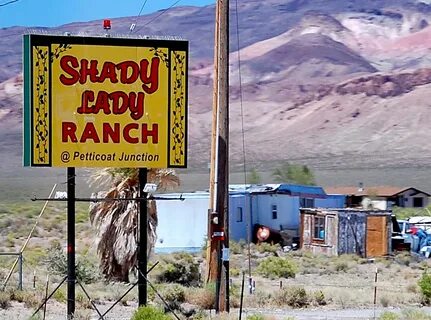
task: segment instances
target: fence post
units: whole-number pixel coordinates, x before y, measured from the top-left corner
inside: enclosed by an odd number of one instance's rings
[[[377,295],[377,289],[378,273],[378,269],[377,266],[375,272],[374,289],[374,302],[373,300],[374,306],[374,319],[376,319],[376,311]]]
[[[279,284],[279,288],[282,289],[283,285],[282,280],[280,280]]]
[[[19,261],[18,260],[19,274],[19,281],[18,288],[19,290],[23,290],[23,261],[22,252],[20,252],[18,257]]]

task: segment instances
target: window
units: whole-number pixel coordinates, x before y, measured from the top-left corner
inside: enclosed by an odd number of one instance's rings
[[[243,222],[243,208],[241,207],[237,207],[236,218],[236,222]]]
[[[414,197],[413,200],[413,207],[423,207],[423,198],[419,197]]]
[[[277,219],[277,205],[272,205],[271,209],[272,215],[272,219]]]
[[[314,237],[315,239],[324,240],[325,238],[325,217],[321,216],[315,216],[314,219]]]
[[[300,207],[305,208],[313,208],[315,206],[314,201],[314,199],[312,198],[300,198]]]

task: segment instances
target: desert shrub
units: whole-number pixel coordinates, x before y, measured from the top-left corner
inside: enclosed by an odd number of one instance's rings
[[[57,301],[61,303],[67,302],[66,301],[66,295],[65,291],[61,288],[58,288],[55,292],[52,297]]]
[[[11,305],[10,301],[10,297],[9,293],[5,292],[0,292],[0,309],[8,309]]]
[[[258,266],[256,270],[257,272],[265,277],[274,279],[275,278],[294,278],[297,271],[297,267],[294,262],[290,260],[285,258],[275,257],[268,257],[261,261]]]
[[[73,319],[78,320],[91,320],[92,318],[92,311],[88,310],[77,309],[75,311]]]
[[[270,243],[263,242],[255,246],[256,250],[257,251],[261,253],[276,253],[277,251],[280,247],[278,244],[274,245],[270,244]]]
[[[168,305],[170,309],[177,309],[179,308],[181,303],[185,302],[185,296],[186,296],[184,288],[181,285],[177,284],[170,284],[165,286],[161,289],[160,294]],[[160,304],[164,303],[161,301],[159,301]]]
[[[195,262],[193,256],[187,253],[179,253],[171,255],[162,258],[162,263],[158,267],[158,273],[156,276],[156,281],[160,283],[162,282],[175,283],[190,286],[195,286],[199,284],[200,277],[199,270],[199,264]]]
[[[385,308],[389,306],[389,302],[390,302],[388,298],[386,296],[382,296],[380,299],[380,303],[384,308],[385,306]]]
[[[208,284],[206,287],[202,288],[191,288],[187,291],[186,296],[186,302],[197,306],[201,308],[206,310],[213,309],[215,305],[215,298],[216,300],[215,291],[215,284]]]
[[[266,318],[261,314],[254,314],[247,316],[247,318],[245,319],[250,320],[263,320]]]
[[[421,310],[408,309],[402,311],[402,319],[405,320],[431,320],[431,315]]]
[[[429,304],[431,300],[431,275],[424,273],[421,278],[418,282],[418,285],[420,289],[421,297],[422,295],[422,300],[424,304]]]
[[[232,254],[241,254],[243,252],[243,248],[239,242],[231,241],[229,241],[229,248]]]
[[[343,262],[337,262],[335,265],[335,271],[340,272],[347,272],[349,268],[348,264],[349,263],[341,261]]]
[[[239,276],[241,272],[240,269],[236,268],[230,268],[229,271],[230,275],[234,277]]]
[[[408,266],[409,266],[412,260],[412,258],[409,252],[404,252],[397,254],[395,257],[395,262],[401,265]]]
[[[40,301],[41,300],[37,298],[36,294],[32,292],[28,292],[20,290],[13,289],[8,291],[11,300],[19,302],[24,303],[26,307],[32,308],[39,305]]]
[[[325,296],[323,292],[323,291],[320,290],[313,293],[313,301],[316,305],[321,306],[326,305],[327,303],[326,298],[325,300]]]
[[[280,306],[287,305],[293,308],[301,308],[306,306],[309,304],[310,300],[304,288],[300,287],[288,287],[282,289],[276,294],[275,298],[275,302]]]
[[[91,303],[87,297],[87,296],[81,293],[78,293],[76,296],[76,301],[79,305],[80,308],[88,309],[92,309],[93,307]]]
[[[170,320],[172,319],[161,310],[157,308],[150,306],[142,306],[144,307],[139,307],[134,313],[132,316],[131,320]]]
[[[56,275],[65,276],[67,273],[67,257],[62,248],[59,242],[54,242],[48,251],[48,256],[44,259],[44,263],[47,267],[49,271]],[[86,284],[92,283],[99,280],[99,272],[96,266],[90,261],[84,257],[80,256],[77,257],[76,272],[76,276],[78,280]]]
[[[407,287],[407,291],[411,293],[417,293],[418,289],[417,291],[418,288],[416,284],[409,284]]]
[[[387,311],[384,311],[379,317],[378,319],[381,320],[399,320],[399,316],[395,313]]]
[[[271,295],[260,291],[255,292],[257,293],[248,296],[247,299],[247,305],[251,307],[255,307],[260,308],[266,307],[272,300],[272,299]]]
[[[234,308],[238,308],[240,305],[240,300],[241,290],[240,286],[235,284],[231,284],[230,287],[229,292],[230,300],[229,298],[230,306],[230,307]]]

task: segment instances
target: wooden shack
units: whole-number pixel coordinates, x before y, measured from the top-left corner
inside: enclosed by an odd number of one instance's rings
[[[303,250],[312,252],[316,254],[336,255],[345,254],[357,254],[362,257],[375,257],[388,255],[392,250],[391,246],[392,226],[392,212],[385,211],[342,208],[344,209],[301,209],[301,215],[300,246]]]

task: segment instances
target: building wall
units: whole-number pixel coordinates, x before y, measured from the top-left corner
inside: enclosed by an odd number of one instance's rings
[[[252,194],[252,207],[253,225],[257,223],[261,224],[276,230],[287,229],[294,229],[299,230],[300,219],[299,206],[299,197],[282,194]],[[273,206],[276,206],[277,215],[275,219],[273,219]]]
[[[422,198],[423,206],[423,207],[427,207],[429,203],[429,199],[427,195],[422,193],[415,194],[416,192],[416,190],[415,190],[409,189],[411,190],[407,190],[400,195],[404,198],[403,204],[404,202],[404,207],[414,207],[414,198]]]
[[[366,216],[365,212],[360,212],[338,211],[338,254],[357,254],[361,256],[365,256],[366,252],[365,240],[366,236]]]
[[[345,205],[346,200],[346,196],[344,195],[328,195],[326,198],[322,199],[316,198],[315,201],[315,207],[318,208],[343,208]]]
[[[252,239],[252,232],[253,226],[252,224],[248,227],[249,222],[252,220],[251,213],[251,209],[250,194],[238,194],[236,195],[231,195],[229,199],[229,212],[230,216],[229,223],[230,235],[230,239],[236,241]]]
[[[209,196],[207,192],[200,194],[186,194],[182,195],[185,200],[156,200],[158,216],[157,239],[155,246],[155,252],[169,252],[186,250],[189,251],[199,251],[205,242],[207,235],[208,209],[209,203]],[[170,195],[161,195],[162,197],[179,198],[182,194],[172,194]]]
[[[338,253],[338,220],[336,215],[332,214],[325,214],[325,237],[324,241],[318,240],[313,238],[314,230],[314,219],[316,216],[316,214],[301,214],[301,248],[306,251],[312,252],[314,254],[322,254],[330,256],[336,256]]]
[[[169,198],[176,198],[183,197],[185,200],[160,200],[156,201],[159,220],[157,230],[158,238],[155,247],[155,252],[192,251],[199,251],[202,247],[207,236],[208,230],[208,219],[209,195],[207,192],[195,193],[182,194],[178,193],[159,196]],[[249,234],[251,238],[252,226],[248,231],[247,224],[251,217],[250,202],[250,198],[249,194],[231,194],[229,197],[229,229],[230,239],[236,241],[247,240]],[[238,219],[239,215],[238,211],[242,211],[242,220]]]

